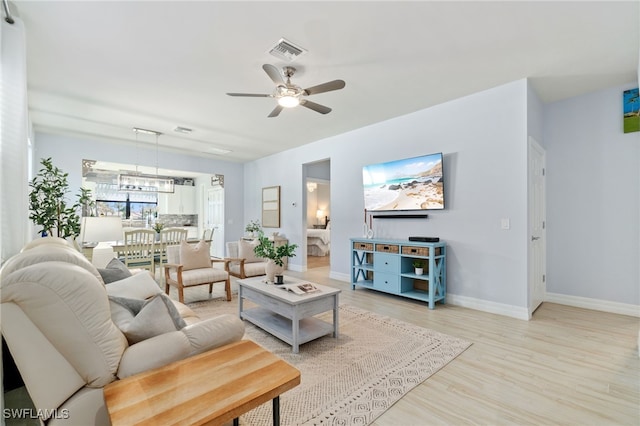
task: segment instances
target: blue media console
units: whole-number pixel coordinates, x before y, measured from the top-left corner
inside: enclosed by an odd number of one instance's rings
[[[361,287],[398,295],[409,298],[428,302],[429,309],[434,309],[436,302],[440,301],[444,304],[446,293],[446,243],[442,241],[435,243],[431,243],[402,240],[351,238],[351,280],[352,288]],[[416,259],[423,260],[423,275],[417,275],[413,264]]]

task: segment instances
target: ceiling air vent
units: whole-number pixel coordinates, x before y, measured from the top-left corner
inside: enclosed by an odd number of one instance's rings
[[[283,59],[289,61],[293,61],[300,56],[305,54],[308,51],[300,47],[283,38],[282,37],[277,44],[270,49],[268,53],[278,58]]]

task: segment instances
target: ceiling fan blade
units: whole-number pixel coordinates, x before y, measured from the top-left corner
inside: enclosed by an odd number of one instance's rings
[[[346,84],[343,80],[335,80],[305,89],[306,95],[311,95],[330,91],[337,90],[344,88]]]
[[[265,94],[258,94],[240,93],[228,93],[226,94],[230,96],[247,97],[270,97],[273,95]]]
[[[269,64],[264,64],[263,67],[264,70],[275,84],[278,85],[285,85],[285,81],[284,81],[283,77],[278,68],[273,65]]]
[[[278,116],[283,109],[284,108],[280,105],[277,105],[268,116],[269,118],[276,117]]]
[[[323,114],[327,114],[332,111],[332,109],[328,107],[321,105],[320,104],[304,99],[300,101],[300,105],[320,113]]]

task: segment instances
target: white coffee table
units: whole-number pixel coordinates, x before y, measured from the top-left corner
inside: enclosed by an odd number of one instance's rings
[[[339,321],[338,317],[339,295],[341,290],[312,283],[322,291],[303,295],[298,295],[284,290],[278,285],[264,283],[264,277],[255,277],[237,281],[239,289],[239,315],[241,319],[247,320],[283,341],[291,345],[293,353],[298,353],[300,345],[328,334],[333,334],[333,337],[338,338]],[[333,325],[313,316],[331,310],[333,310]],[[285,284],[292,284],[298,282],[310,282],[286,276],[284,276]],[[248,309],[244,308],[244,299],[259,305]]]

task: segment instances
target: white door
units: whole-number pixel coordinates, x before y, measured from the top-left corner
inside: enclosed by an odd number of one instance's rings
[[[546,155],[545,151],[534,139],[529,137],[528,160],[529,224],[529,257],[528,262],[529,278],[528,282],[529,294],[529,315],[531,315],[544,300],[546,289],[546,226],[545,181]]]
[[[214,229],[210,252],[212,256],[221,257],[225,257],[224,248],[224,187],[219,186],[208,189],[206,196],[205,219],[203,223],[205,229]]]

